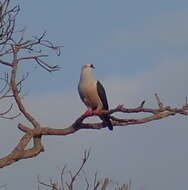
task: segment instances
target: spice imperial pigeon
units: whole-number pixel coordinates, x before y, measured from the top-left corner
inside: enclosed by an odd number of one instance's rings
[[[81,70],[80,80],[78,86],[78,90],[80,97],[88,109],[84,114],[86,115],[91,114],[97,114],[102,110],[108,110],[108,104],[106,95],[105,90],[101,83],[95,79],[92,73],[92,71],[94,68],[93,64],[86,64],[85,66],[84,64]],[[104,123],[104,124],[108,126],[109,130],[113,130],[113,127],[111,123],[109,115],[105,114],[103,114],[99,116]]]

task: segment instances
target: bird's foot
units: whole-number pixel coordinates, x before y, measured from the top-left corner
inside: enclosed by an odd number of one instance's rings
[[[96,109],[94,110],[92,110],[92,114],[95,115],[96,115],[100,112]]]
[[[83,116],[94,115],[95,115],[99,114],[99,111],[97,109],[93,110],[88,109],[86,112],[84,112]]]
[[[84,112],[83,116],[87,116],[93,114],[92,112],[93,111],[89,109],[85,112]]]

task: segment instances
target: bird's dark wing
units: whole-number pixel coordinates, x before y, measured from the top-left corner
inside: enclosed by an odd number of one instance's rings
[[[103,105],[103,109],[107,110],[109,109],[108,104],[108,103],[104,87],[102,85],[98,80],[97,82],[97,92],[101,101]],[[109,130],[113,130],[113,126],[110,120],[110,119],[109,115],[104,115],[106,114],[100,116],[100,117],[104,122],[104,124],[108,126]]]
[[[103,105],[103,109],[108,110],[108,104],[106,95],[105,90],[101,83],[98,81],[97,82],[97,92],[101,101]]]

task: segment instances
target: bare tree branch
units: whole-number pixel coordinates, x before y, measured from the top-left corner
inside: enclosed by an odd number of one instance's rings
[[[93,117],[93,115],[88,116],[82,115],[81,117],[76,120],[73,124],[65,128],[58,129],[46,127],[39,124],[39,127],[34,128],[32,129],[25,126],[21,124],[18,125],[18,128],[22,131],[26,133],[24,136],[26,138],[29,134],[29,139],[27,143],[33,138],[38,140],[34,145],[33,149],[23,150],[24,154],[19,155],[19,157],[17,157],[16,161],[27,158],[36,156],[37,155],[44,150],[43,145],[42,147],[41,140],[42,136],[51,135],[60,135],[62,136],[72,134],[76,132],[81,129],[101,129],[107,127],[104,123],[84,123],[84,119],[88,118],[89,117]],[[137,124],[146,123],[154,120],[158,120],[166,117],[173,116],[176,114],[188,115],[188,110],[183,108],[170,108],[169,106],[165,106],[161,109],[162,108],[155,108],[157,109],[151,108],[138,107],[134,108],[126,108],[121,105],[113,109],[109,110],[106,114],[110,114],[118,112],[127,113],[136,113],[143,112],[152,114],[153,115],[137,119],[131,119],[133,118],[127,119],[117,119],[111,120],[111,122],[114,127],[117,126],[125,126]],[[12,158],[9,154],[7,159],[13,160],[14,158],[14,161],[7,162],[10,163],[8,164],[15,162],[14,156]],[[26,111],[25,115],[33,122],[33,120],[29,117],[31,116],[28,117],[28,113]],[[3,163],[0,167],[5,167],[3,166],[9,165],[4,162]],[[22,144],[23,139],[21,139],[19,144]],[[18,99],[18,101],[18,106],[20,103]],[[25,109],[21,111],[25,112]],[[6,157],[2,159],[4,160]],[[17,150],[17,148],[14,149]],[[0,162],[1,164],[1,159]]]
[[[37,181],[39,185],[40,185],[50,188],[52,190],[60,190],[60,188],[58,184],[56,183],[49,182],[51,183],[49,184],[45,183],[40,180],[38,176],[37,180],[39,181]],[[39,187],[39,186],[38,185],[38,187]]]
[[[62,183],[61,184],[61,190],[75,190],[79,188],[78,187],[79,186],[75,183],[76,181],[83,186],[78,189],[80,189],[91,190],[106,190],[110,188],[110,189],[121,190],[131,190],[131,181],[127,182],[129,183],[120,184],[116,182],[115,182],[109,178],[105,177],[106,178],[101,178],[97,179],[97,175],[98,173],[96,172],[93,178],[89,180],[85,172],[80,172],[83,171],[83,167],[88,160],[91,150],[85,150],[84,152],[84,156],[81,164],[75,174],[73,175],[74,172],[71,170],[67,170],[67,172],[64,170],[68,168],[65,165],[63,168],[60,173],[60,183],[59,182],[55,182],[55,183],[51,180],[50,179],[50,183],[46,183],[40,180],[38,176],[37,180],[38,184],[43,186],[47,188],[48,189],[60,190],[60,188],[58,184]],[[90,186],[90,181],[93,182],[93,186]],[[67,177],[70,177],[71,175],[71,180],[69,181]],[[64,175],[65,179],[62,180],[62,176]],[[85,186],[86,183],[86,188]]]
[[[14,119],[20,116],[21,113],[15,114],[12,116],[7,116],[7,114],[9,114],[13,107],[13,104],[11,104],[9,108],[3,112],[0,113],[0,118],[7,119]]]
[[[94,176],[94,185],[93,190],[97,190],[100,184],[100,183],[97,179],[97,173],[98,175],[97,171]]]
[[[91,150],[90,152],[90,150],[88,151],[85,150],[84,153],[84,155],[81,166],[80,167],[78,170],[73,176],[71,174],[71,181],[69,185],[68,184],[69,190],[73,190],[74,189],[73,186],[76,179],[80,173],[87,161],[90,155]]]
[[[65,173],[66,166],[64,166],[61,171],[60,176],[61,182],[61,186],[62,190],[65,190],[64,183],[64,178],[63,177]]]

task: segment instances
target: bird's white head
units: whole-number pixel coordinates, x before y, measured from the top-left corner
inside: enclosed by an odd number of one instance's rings
[[[82,70],[86,70],[90,71],[95,68],[93,64],[86,64],[82,66]]]
[[[91,78],[92,77],[93,78],[92,74],[92,70],[95,68],[93,64],[86,64],[82,66],[81,75],[82,80],[84,78],[89,78],[87,77]]]

